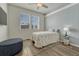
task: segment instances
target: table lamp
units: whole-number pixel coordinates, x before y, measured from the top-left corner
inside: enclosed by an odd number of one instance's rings
[[[69,36],[68,35],[69,28],[68,27],[64,27],[65,36]]]

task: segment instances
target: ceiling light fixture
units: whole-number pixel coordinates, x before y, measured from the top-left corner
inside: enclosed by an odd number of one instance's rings
[[[37,9],[38,9],[43,6],[42,5],[41,3],[37,3]]]
[[[40,7],[47,8],[48,8],[48,6],[42,3],[36,3],[37,7],[37,9],[42,8]]]

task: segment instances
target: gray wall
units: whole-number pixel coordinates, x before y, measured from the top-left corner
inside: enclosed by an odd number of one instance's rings
[[[79,45],[79,4],[77,4],[71,7],[56,13],[47,17],[46,24],[46,29],[48,30],[50,28],[57,30],[57,29],[61,29],[62,32],[63,27],[67,25],[69,25],[71,27],[70,34],[71,38],[70,36],[70,42],[74,44]]]
[[[26,9],[15,6],[11,5],[8,5],[8,32],[9,38],[18,37],[20,37],[24,39],[31,39],[32,37],[32,33],[35,31],[39,31],[37,30],[28,29],[20,31],[22,30],[20,28],[19,17],[22,12],[25,12],[30,15],[36,15],[40,17],[40,29],[38,30],[44,30],[44,15],[43,15],[39,13],[34,12]]]

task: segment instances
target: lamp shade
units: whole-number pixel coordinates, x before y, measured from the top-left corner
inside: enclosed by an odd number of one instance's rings
[[[64,26],[64,31],[69,31],[69,28],[65,27]]]

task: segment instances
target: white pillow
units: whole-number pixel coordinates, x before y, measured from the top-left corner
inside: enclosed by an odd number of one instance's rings
[[[5,25],[0,25],[0,42],[7,40],[7,26]]]

